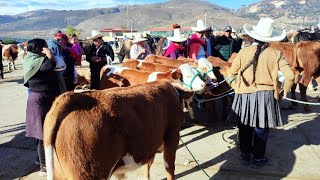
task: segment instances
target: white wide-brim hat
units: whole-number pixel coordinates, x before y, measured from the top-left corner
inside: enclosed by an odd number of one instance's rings
[[[267,18],[260,18],[259,22],[258,22],[257,26],[250,25],[245,23],[243,27],[245,32],[251,37],[259,41],[264,42],[268,42],[279,41],[283,40],[286,36],[286,30],[280,30],[274,29],[273,24],[275,22],[273,19]]]
[[[205,27],[203,20],[197,20],[197,26],[195,27],[191,27],[192,31],[199,32],[207,31],[205,30],[209,27]]]
[[[174,29],[174,33],[173,37],[168,37],[166,38],[173,42],[182,42],[187,40],[187,38],[182,36],[181,31],[180,33],[180,28],[176,28],[178,29]]]
[[[86,38],[89,40],[95,39],[105,36],[101,33],[99,33],[101,32],[97,30],[93,30],[92,32],[91,30],[91,36]]]
[[[149,39],[144,38],[143,35],[144,34],[137,34],[134,38],[132,42],[132,43],[143,42],[141,41],[146,41]]]

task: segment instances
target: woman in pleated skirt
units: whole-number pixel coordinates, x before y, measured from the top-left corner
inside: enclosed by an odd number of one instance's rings
[[[265,155],[269,129],[276,127],[283,126],[284,122],[281,118],[278,101],[280,98],[280,85],[277,74],[279,70],[284,74],[285,80],[285,84],[283,88],[283,96],[285,96],[290,90],[294,80],[294,75],[288,63],[279,51],[270,47],[268,43],[272,41],[280,41],[286,37],[285,31],[279,31],[273,28],[274,21],[269,18],[261,18],[257,26],[244,24],[244,31],[256,41],[251,46],[241,49],[229,70],[229,76],[237,76],[235,81],[230,85],[236,90],[231,112],[228,119],[239,123],[239,136],[241,155],[241,160],[244,165],[251,165],[255,168],[263,167],[268,161]]]

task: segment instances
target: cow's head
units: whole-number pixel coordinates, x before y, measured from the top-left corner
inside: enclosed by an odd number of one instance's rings
[[[199,73],[196,73],[190,65],[186,64],[183,64],[179,66],[178,69],[172,72],[172,78],[177,81],[174,82],[177,88],[182,89],[186,91],[191,91],[200,93],[204,91],[205,89],[205,84],[200,78],[198,74]]]
[[[207,84],[211,83],[212,82],[216,82],[217,80],[217,79],[213,72],[213,65],[205,58],[200,58],[197,62],[197,69],[196,67],[197,72],[201,74],[201,79]]]

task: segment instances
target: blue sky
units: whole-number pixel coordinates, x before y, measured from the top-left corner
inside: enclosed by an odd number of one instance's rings
[[[112,7],[117,6],[121,4],[140,4],[149,3],[164,2],[168,0],[0,0],[0,15],[13,15],[29,11],[41,9],[69,10],[86,9],[97,8]],[[262,0],[206,0],[208,1],[221,6],[236,9],[242,5],[246,5],[261,1]]]

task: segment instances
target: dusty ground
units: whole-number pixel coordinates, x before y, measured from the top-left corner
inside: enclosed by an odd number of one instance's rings
[[[288,120],[288,123],[282,128],[271,130],[269,137],[266,155],[269,159],[269,163],[262,169],[254,169],[250,167],[242,166],[239,161],[239,151],[235,144],[236,134],[234,130],[225,130],[224,123],[215,123],[209,127],[201,126],[193,126],[181,131],[181,139],[179,148],[177,152],[176,169],[176,178],[188,180],[225,179],[303,179],[309,180],[312,179],[320,179],[320,137],[319,133],[320,125],[320,106],[311,106],[312,112],[303,112],[301,105],[294,110],[282,111],[283,118]],[[23,72],[21,62],[17,66],[18,70],[10,73],[5,73],[5,80],[0,79],[0,179],[23,179],[37,180],[46,179],[37,175],[38,167],[34,164],[36,157],[35,141],[24,136],[25,122],[25,114],[27,95],[27,89],[22,85],[23,81]],[[158,154],[151,170],[152,179],[165,179],[165,172],[162,160],[162,154]],[[316,96],[319,92],[308,91],[309,98],[311,102],[317,102]],[[128,179],[138,179],[139,175],[139,170],[137,172],[130,174]],[[288,105],[288,101],[283,101],[281,105]],[[182,140],[190,151],[183,145]]]

